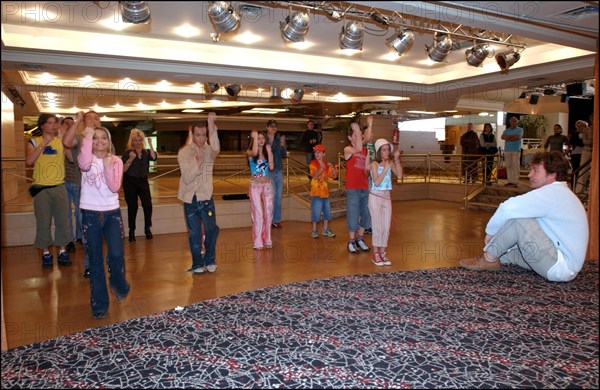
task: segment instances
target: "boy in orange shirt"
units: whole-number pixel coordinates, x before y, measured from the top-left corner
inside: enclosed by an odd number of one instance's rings
[[[329,163],[324,159],[325,153],[325,149],[324,145],[317,145],[314,147],[315,159],[310,162],[310,174],[312,178],[311,183],[311,213],[312,229],[311,238],[318,238],[317,225],[321,217],[321,213],[323,213],[323,235],[327,237],[335,237],[335,234],[328,227],[329,220],[331,220],[331,213],[329,195],[328,181],[333,178],[337,177],[337,173],[333,165]]]

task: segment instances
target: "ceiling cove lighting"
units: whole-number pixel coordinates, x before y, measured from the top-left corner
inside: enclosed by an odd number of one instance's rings
[[[304,42],[309,26],[309,17],[307,13],[300,12],[298,11],[286,17],[285,22],[280,22],[280,27],[283,39],[288,42]]]
[[[486,44],[479,44],[465,51],[466,59],[467,63],[471,66],[477,67],[481,65],[485,59],[489,56],[490,52],[490,47]]]
[[[414,41],[414,33],[410,30],[405,30],[393,35],[386,39],[386,44],[397,52],[398,56],[401,56],[405,52],[411,49],[413,45]]]
[[[496,61],[501,69],[500,73],[507,74],[510,67],[520,60],[520,53],[512,51],[507,51],[509,52],[500,53],[495,56]]]
[[[343,25],[340,35],[340,45],[341,49],[362,50],[363,41],[364,35],[364,25],[360,22],[353,21],[344,26]]]
[[[426,50],[428,53],[430,59],[435,62],[443,62],[452,49],[452,39],[445,33],[436,31],[434,34],[434,43],[430,46],[426,46]]]
[[[120,1],[119,6],[123,22],[127,23],[142,24],[146,24],[150,22],[150,11],[147,1]]]
[[[230,2],[224,1],[215,1],[209,6],[208,11],[209,17],[214,25],[216,30],[217,34],[229,32],[235,29],[239,26],[240,17],[236,14],[232,7]]]

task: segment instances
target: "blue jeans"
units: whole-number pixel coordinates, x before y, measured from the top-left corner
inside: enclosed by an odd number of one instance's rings
[[[72,241],[82,238],[82,233],[81,229],[82,221],[82,217],[79,205],[80,205],[80,193],[81,189],[80,184],[73,182],[65,181],[65,187],[67,191],[68,199],[68,210],[69,222],[70,236]],[[74,204],[75,222],[75,235],[73,232],[73,206]]]
[[[273,223],[280,223],[282,218],[282,211],[281,213],[282,205],[283,181],[283,171],[274,171],[270,173],[270,178],[273,189],[273,205],[274,203],[273,212]]]
[[[189,244],[192,257],[192,269],[204,267],[215,264],[216,241],[220,230],[216,223],[216,216],[214,203],[213,199],[201,201],[197,201],[195,194],[191,203],[184,203],[184,211],[187,225],[189,232]],[[202,244],[202,225],[204,229],[205,240],[204,244],[206,252],[203,256],[201,252]]]
[[[346,189],[346,202],[347,228],[348,232],[356,232],[361,227],[368,230],[371,226],[371,219],[368,207],[369,190],[364,190]]]
[[[329,198],[322,198],[315,196],[311,196],[311,222],[319,222],[321,219],[321,213],[322,211],[324,221],[328,221],[331,220],[331,214],[330,203]]]
[[[124,297],[129,293],[130,287],[125,278],[125,267],[122,237],[123,225],[120,209],[108,211],[94,211],[82,209],[83,239],[90,265],[91,308],[94,315],[103,314],[107,312],[109,305],[109,299],[104,266],[103,243],[103,238],[106,239],[108,251],[107,256],[110,260],[111,271],[109,281],[111,290],[119,296]]]

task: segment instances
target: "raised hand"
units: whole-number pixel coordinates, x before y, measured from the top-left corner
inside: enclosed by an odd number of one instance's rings
[[[82,133],[83,137],[90,139],[93,139],[95,132],[94,128],[90,127],[91,126],[86,126]]]

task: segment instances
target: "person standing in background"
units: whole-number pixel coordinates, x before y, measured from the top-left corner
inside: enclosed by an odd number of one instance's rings
[[[145,149],[145,136],[143,132],[138,129],[132,129],[128,140],[127,147],[121,158],[124,163],[123,188],[128,209],[129,241],[135,241],[136,219],[138,208],[138,196],[141,201],[144,213],[145,228],[144,231],[147,239],[152,239],[153,237],[151,230],[152,224],[152,213],[153,209],[150,189],[148,179],[150,161],[157,161],[157,155],[151,142],[149,142],[149,149]]]
[[[311,188],[310,192],[311,200],[311,217],[312,227],[311,238],[318,238],[317,225],[321,218],[321,212],[323,215],[323,229],[322,234],[327,237],[332,238],[336,236],[329,228],[329,222],[332,217],[329,196],[330,196],[328,184],[329,180],[337,177],[337,173],[333,165],[325,160],[325,149],[324,145],[317,145],[314,147],[315,155],[315,159],[310,163],[311,183]]]
[[[517,126],[519,120],[514,116],[509,119],[510,128],[505,129],[501,137],[505,142],[504,156],[506,163],[508,183],[505,184],[505,186],[517,188],[518,187],[520,172],[520,157],[523,129]]]
[[[81,173],[77,161],[79,150],[65,148],[65,187],[67,191],[68,199],[68,219],[71,241],[66,247],[67,253],[74,253],[76,250],[76,242],[82,242],[81,215],[79,206],[81,186]],[[64,141],[64,136],[74,123],[73,117],[64,117],[61,123],[61,130],[59,133]]]
[[[493,133],[493,129],[491,123],[485,123],[484,126],[483,131],[480,136],[480,147],[479,154],[486,155],[485,164],[484,180],[486,184],[491,184],[491,176],[493,168],[494,162],[494,156],[498,153],[497,142],[495,136]]]
[[[273,187],[273,218],[272,227],[277,228],[281,228],[282,212],[283,178],[283,166],[282,159],[287,157],[287,151],[286,147],[285,136],[278,133],[278,125],[276,120],[272,119],[268,121],[266,126],[267,136],[266,143],[271,146],[273,156],[274,168],[271,174],[271,183]]]
[[[479,139],[473,128],[473,123],[467,123],[467,131],[461,136],[460,141],[463,155],[475,155],[479,153],[479,145],[480,147]],[[477,179],[478,173],[477,167],[473,165],[478,157],[474,156],[462,156],[461,173],[464,180],[470,183],[475,183]],[[467,178],[466,175],[469,170],[471,175]]]
[[[563,130],[561,124],[554,124],[554,135],[548,136],[545,142],[543,147],[545,151],[556,151],[561,153],[565,153],[565,147],[568,148],[569,140],[566,136],[562,135]]]
[[[307,123],[307,129],[303,133],[301,137],[301,144],[304,150],[306,157],[306,164],[309,165],[315,157],[314,151],[314,147],[319,144],[321,144],[322,138],[322,134],[314,129],[315,125],[313,120],[309,120]],[[309,180],[311,179],[310,174],[310,168],[308,168],[309,175],[308,176]]]

